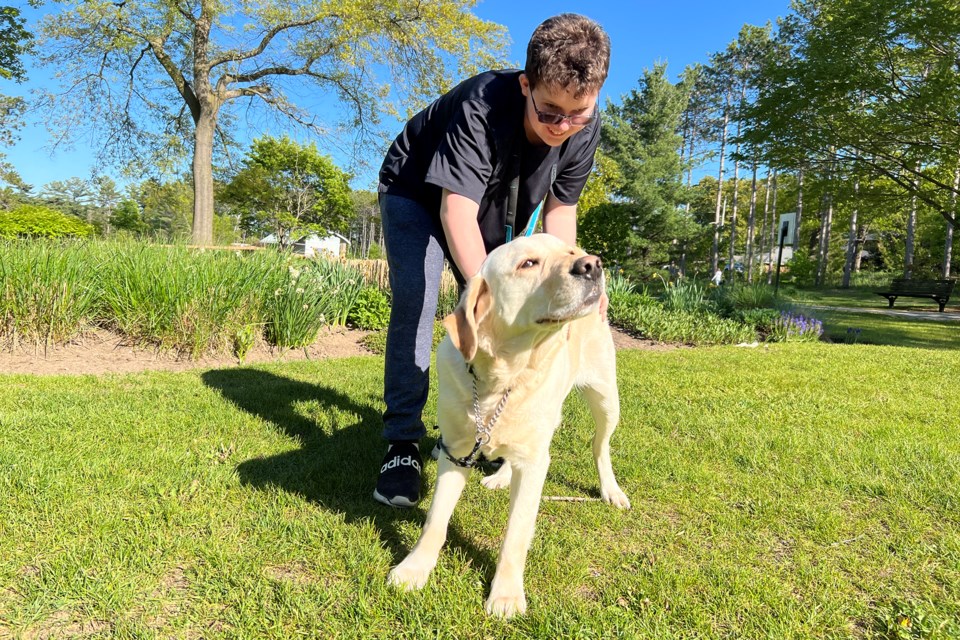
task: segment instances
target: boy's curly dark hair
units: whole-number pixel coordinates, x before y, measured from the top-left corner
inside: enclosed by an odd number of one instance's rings
[[[610,38],[598,23],[584,16],[571,13],[564,13],[547,19],[536,28],[528,44],[526,62],[524,71],[532,89],[542,82],[551,87],[571,90],[578,97],[601,88],[608,74],[610,55]]]

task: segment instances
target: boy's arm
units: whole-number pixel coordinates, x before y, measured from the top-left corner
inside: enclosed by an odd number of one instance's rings
[[[442,189],[440,217],[449,249],[458,269],[465,279],[469,279],[476,274],[487,255],[478,222],[479,205],[467,197]]]
[[[576,205],[568,205],[561,202],[550,192],[546,202],[543,223],[545,232],[555,236],[572,246],[576,246],[577,224]]]

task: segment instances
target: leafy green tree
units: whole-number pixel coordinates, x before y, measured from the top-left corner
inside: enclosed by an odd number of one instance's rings
[[[0,78],[22,82],[26,76],[22,61],[23,56],[31,51],[33,46],[33,35],[25,29],[26,21],[22,16],[19,8],[8,6],[0,6]]]
[[[793,4],[794,11],[781,22],[779,38],[790,54],[765,68],[763,88],[748,117],[756,124],[745,134],[753,143],[766,145],[796,162],[819,165],[824,172],[830,164],[860,166],[869,174],[885,177],[898,185],[908,197],[917,197],[951,223],[956,223],[951,200],[955,191],[950,171],[943,173],[938,167],[955,168],[960,140],[960,75],[956,62],[960,56],[960,4],[943,2],[900,0],[799,0]]]
[[[33,36],[25,27],[26,22],[21,15],[20,9],[9,6],[0,6],[0,78],[21,83],[27,78],[22,60],[23,56],[31,52],[33,47]],[[18,132],[22,126],[26,104],[22,97],[0,95],[0,146],[10,146],[18,140]],[[6,207],[12,202],[10,188],[22,191],[23,181],[12,165],[4,161],[4,154],[0,154],[0,182],[8,185],[4,190],[3,199]]]
[[[128,197],[140,204],[142,218],[148,229],[147,233],[164,240],[171,241],[183,240],[189,237],[191,228],[190,224],[193,208],[193,191],[191,183],[184,180],[164,182],[151,178],[128,187]]]
[[[377,193],[373,191],[358,191],[351,191],[351,198],[355,214],[349,224],[348,237],[351,241],[351,252],[353,256],[360,258],[367,258],[371,248],[382,242],[382,229],[378,197]]]
[[[297,106],[293,96],[330,97],[343,106],[343,123],[359,149],[375,147],[383,132],[378,129],[382,114],[395,114],[401,105],[412,110],[450,86],[453,77],[497,64],[507,44],[503,27],[481,20],[470,11],[476,0],[392,0],[344,0],[276,2],[227,0],[199,0],[189,3],[172,0],[73,0],[64,2],[64,11],[47,16],[42,24],[44,62],[57,70],[67,89],[46,101],[55,125],[62,132],[92,128],[101,138],[103,158],[148,163],[170,155],[170,148],[192,155],[194,197],[193,242],[208,245],[212,236],[214,209],[213,155],[215,143],[227,140],[234,119],[262,113],[280,114],[326,137],[336,132],[332,124],[319,122],[309,109]]]
[[[619,167],[616,162],[605,154],[602,150],[598,150],[595,155],[594,166],[578,202],[578,218],[582,219],[591,209],[602,204],[610,202],[613,196],[619,191],[622,180]]]
[[[281,138],[263,137],[254,141],[242,169],[223,190],[223,199],[239,207],[243,226],[251,230],[268,230],[275,234],[281,247],[296,240],[294,234],[310,231],[345,231],[354,212],[353,202],[350,196],[349,176],[337,168],[329,157],[321,155],[314,144],[304,146],[286,137]]]
[[[658,64],[651,70],[646,70],[638,88],[625,97],[622,105],[608,105],[602,131],[601,146],[604,156],[614,163],[616,180],[613,184],[617,202],[595,206],[586,211],[582,224],[583,246],[604,251],[623,265],[646,266],[657,260],[666,260],[674,243],[690,232],[683,222],[679,206],[682,195],[682,166],[680,154],[683,139],[680,133],[681,115],[689,98],[682,89],[666,78],[666,65]],[[610,241],[600,238],[600,234],[609,234]],[[614,249],[612,243],[618,244],[622,248]],[[616,216],[626,216],[621,221]]]
[[[587,213],[578,229],[579,242],[586,251],[598,255],[609,265],[616,265],[630,273],[638,274],[648,271],[650,267],[669,261],[672,242],[679,230],[680,218],[660,215],[639,203],[627,202],[613,202],[596,206]]]
[[[113,209],[109,219],[110,224],[113,229],[119,231],[123,231],[138,235],[145,233],[149,228],[143,221],[139,207],[134,200],[124,199],[117,204]]]
[[[44,186],[40,194],[45,204],[64,212],[84,220],[89,224],[93,224],[93,215],[94,209],[93,202],[95,193],[89,182],[77,177],[72,177],[62,181],[53,181]]]

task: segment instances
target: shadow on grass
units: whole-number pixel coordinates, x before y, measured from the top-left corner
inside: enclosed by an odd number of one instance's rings
[[[411,550],[397,535],[398,525],[406,521],[424,522],[425,512],[421,509],[394,509],[376,502],[372,495],[385,445],[381,437],[381,415],[374,405],[348,396],[332,388],[283,377],[270,372],[243,368],[214,370],[202,374],[203,381],[240,409],[271,423],[279,430],[299,442],[300,448],[265,458],[253,458],[238,465],[237,470],[242,483],[260,489],[276,487],[343,514],[348,522],[362,520],[374,523],[383,542],[392,554],[396,564]],[[447,544],[459,548],[489,575],[495,563],[487,551],[478,548],[451,523]],[[319,411],[349,417],[350,424],[336,424],[331,434],[326,433],[296,406],[301,403],[319,403]],[[432,495],[432,486],[428,490],[423,506],[427,506]]]
[[[868,345],[909,347],[922,349],[941,350],[953,350],[960,347],[960,324],[954,324],[932,320],[891,317],[886,315],[832,311],[822,311],[814,314],[823,320],[825,336],[835,343],[854,343]]]

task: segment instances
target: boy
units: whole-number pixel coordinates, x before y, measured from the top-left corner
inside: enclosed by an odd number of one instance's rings
[[[576,203],[590,173],[600,134],[598,97],[609,70],[610,38],[596,22],[577,14],[562,14],[543,21],[530,38],[524,70],[489,71],[464,81],[411,119],[389,149],[380,172],[379,197],[392,294],[392,307],[385,354],[383,436],[389,443],[374,494],[375,500],[397,507],[411,507],[419,501],[422,462],[418,443],[426,433],[421,414],[427,398],[434,320],[444,259],[449,261],[461,285],[478,271],[488,252],[524,231],[544,197],[543,229],[574,246],[576,242]]]

